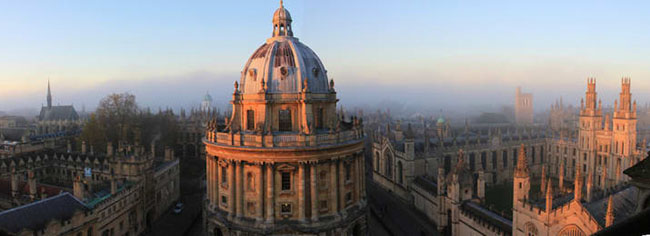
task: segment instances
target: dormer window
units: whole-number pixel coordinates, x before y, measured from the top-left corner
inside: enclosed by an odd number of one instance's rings
[[[314,77],[318,77],[318,75],[320,71],[318,67],[314,67],[312,70],[313,75]]]

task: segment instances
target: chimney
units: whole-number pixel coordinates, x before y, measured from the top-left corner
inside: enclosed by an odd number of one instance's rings
[[[164,160],[166,161],[170,161],[174,159],[174,151],[169,147],[165,147],[165,151]]]
[[[11,174],[11,191],[12,197],[17,197],[18,193],[19,178],[16,172],[15,168],[13,168]]]
[[[117,192],[117,181],[115,179],[114,175],[111,175],[111,179],[110,181],[111,187],[110,185],[111,189],[111,191],[110,189],[112,195],[116,194]]]
[[[113,147],[112,142],[108,142],[107,145],[106,155],[109,157],[112,157],[114,152],[114,151]]]
[[[484,201],[485,199],[485,174],[483,170],[482,169],[478,171],[477,195],[481,201]]]
[[[613,205],[613,199],[612,195],[610,195],[608,200],[608,204],[606,214],[606,222],[605,227],[608,227],[612,225],[614,220]]]
[[[82,154],[86,154],[86,142],[84,141],[82,141],[82,145],[81,149],[82,148],[81,150]]]
[[[73,192],[74,196],[80,200],[82,200],[84,199],[84,195],[83,184],[79,176],[76,176],[74,181],[73,184]]]
[[[47,198],[47,194],[45,192],[45,188],[43,187],[41,187],[41,197],[40,195],[41,199],[43,199]]]
[[[33,170],[29,169],[31,170],[28,170],[28,179],[29,191],[30,197],[32,201],[36,199],[37,195],[37,190],[36,181]]]

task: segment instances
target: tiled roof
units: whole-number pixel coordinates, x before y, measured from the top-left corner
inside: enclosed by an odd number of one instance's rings
[[[22,229],[40,230],[44,228],[51,220],[68,220],[73,216],[76,211],[83,211],[87,210],[85,205],[69,193],[66,192],[46,199],[0,212],[0,231],[14,234],[19,233]]]
[[[42,107],[39,117],[39,120],[43,121],[47,121],[70,120],[78,120],[79,116],[73,106],[70,105],[66,106],[58,106],[46,107]]]
[[[638,190],[635,186],[631,186],[622,190],[612,194],[613,198],[614,223],[618,223],[627,218],[633,214],[636,208],[636,203]],[[608,195],[598,200],[592,201],[588,203],[584,203],[584,206],[599,224],[604,227],[605,225],[605,218],[607,209]]]

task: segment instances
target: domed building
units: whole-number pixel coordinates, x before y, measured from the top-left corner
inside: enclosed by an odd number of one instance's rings
[[[366,205],[363,148],[364,135],[361,120],[354,117],[346,118],[336,112],[337,99],[333,81],[328,79],[326,70],[318,56],[308,47],[293,36],[291,14],[281,4],[273,16],[273,34],[263,45],[256,50],[243,67],[240,83],[235,82],[232,98],[232,115],[221,125],[215,120],[209,123],[204,141],[206,147],[207,189],[204,216],[206,229],[210,235],[366,235]]]

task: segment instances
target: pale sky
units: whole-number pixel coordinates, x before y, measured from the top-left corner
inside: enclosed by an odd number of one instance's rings
[[[536,110],[545,109],[549,103],[563,95],[565,102],[577,104],[584,93],[587,77],[596,76],[604,104],[611,105],[618,94],[622,75],[632,77],[632,95],[642,104],[650,99],[650,58],[650,1],[401,1],[286,0],[285,7],[292,13],[294,34],[317,53],[336,82],[341,102],[349,106],[374,105],[386,100],[431,107],[473,106],[511,104],[515,86],[521,85],[526,92],[533,92]],[[84,105],[89,109],[94,108],[101,97],[113,92],[133,92],[142,106],[166,106],[175,107],[197,105],[207,90],[219,104],[225,104],[246,60],[271,34],[271,17],[279,3],[274,0],[234,1],[6,1],[0,11],[0,111],[24,108],[38,109],[44,102],[47,79],[52,81],[54,103]]]

